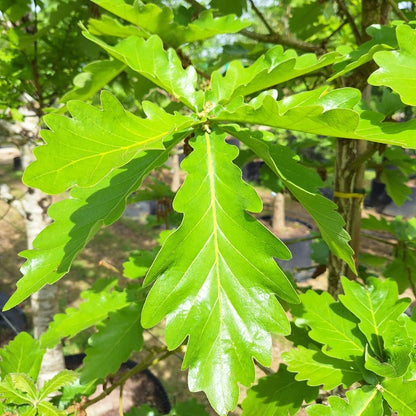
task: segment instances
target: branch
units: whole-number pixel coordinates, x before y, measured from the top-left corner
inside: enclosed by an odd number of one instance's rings
[[[387,0],[389,4],[390,4],[396,15],[407,23],[409,23],[409,20],[403,12],[399,8],[397,3],[393,0]]]
[[[88,400],[83,403],[82,407],[84,410],[108,396],[113,391],[117,388],[124,386],[125,382],[131,377],[136,374],[159,362],[173,354],[179,349],[180,351],[181,347],[176,350],[169,351],[167,348],[160,349],[154,350],[156,349],[151,350],[146,358],[131,369],[125,372],[123,376],[109,387],[104,389],[102,393],[93,399]],[[164,352],[160,357],[156,357],[157,354],[163,352]]]
[[[269,34],[273,35],[275,33],[274,31],[267,21],[264,16],[261,12],[256,6],[253,0],[249,0],[252,8],[257,15],[266,27],[269,32]]]
[[[357,43],[360,44],[362,43],[362,36],[358,29],[358,28],[352,15],[350,14],[348,9],[344,1],[345,0],[337,0],[337,3],[340,9],[348,22],[349,23]]]
[[[298,49],[309,52],[320,53],[327,52],[320,46],[296,39],[290,36],[281,35],[277,33],[266,34],[262,34],[244,29],[239,32],[239,33],[248,38],[263,42],[275,44],[280,44]],[[195,0],[185,0],[186,2],[199,10],[205,10],[206,8]],[[251,0],[249,1],[253,4]]]
[[[239,33],[251,39],[263,42],[275,44],[279,44],[291,47],[302,50],[308,52],[319,53],[323,53],[326,51],[319,45],[318,45],[299,40],[290,36],[287,36],[276,33],[272,34],[262,34],[247,30],[248,29],[242,29]]]

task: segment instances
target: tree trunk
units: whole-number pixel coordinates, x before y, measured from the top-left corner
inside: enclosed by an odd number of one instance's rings
[[[337,139],[334,186],[334,200],[337,204],[339,212],[346,223],[345,227],[351,237],[351,246],[354,251],[355,263],[358,267],[358,261],[360,237],[362,204],[363,200],[364,176],[366,160],[373,153],[368,150],[369,146],[367,142],[345,139]],[[376,23],[383,24],[387,22],[391,7],[387,0],[362,0],[362,14],[361,39],[364,43],[370,38],[364,30],[369,26]],[[342,292],[341,277],[345,276],[355,280],[355,276],[345,263],[330,252],[328,263],[328,292],[336,298]],[[346,86],[358,88],[363,92],[363,100],[369,101],[371,89],[367,84],[368,77],[375,68],[374,62],[370,62],[357,70],[354,76],[346,79]]]

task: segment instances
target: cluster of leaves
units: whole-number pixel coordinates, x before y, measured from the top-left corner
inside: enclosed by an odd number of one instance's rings
[[[383,416],[395,410],[400,415],[414,415],[416,402],[415,358],[416,332],[416,314],[410,317],[403,313],[410,303],[410,299],[398,299],[397,285],[391,280],[369,279],[367,288],[357,283],[343,278],[344,293],[337,302],[326,292],[320,293],[310,290],[300,296],[302,304],[292,307],[293,323],[292,334],[288,337],[296,346],[281,357],[288,366],[281,366],[277,373],[262,379],[251,390],[243,403],[244,415],[267,415],[287,414],[294,415],[302,405],[302,400],[309,402],[317,398],[319,385],[327,392],[339,386],[347,389],[346,395],[347,401],[334,395],[328,398],[329,406],[318,404],[307,407],[308,415],[360,415]]]
[[[93,1],[114,15],[92,20],[83,34],[111,57],[88,65],[74,88],[63,100],[70,115],[50,114],[44,118],[49,129],[41,133],[46,144],[35,149],[36,161],[25,171],[24,182],[53,195],[71,188],[71,198],[54,204],[48,212],[54,221],[33,241],[34,249],[21,253],[27,260],[22,269],[24,275],[6,307],[11,308],[45,285],[54,283],[68,272],[72,261],[99,229],[119,219],[131,194],[136,191],[152,170],[164,164],[173,148],[187,137],[193,150],[181,165],[188,174],[172,205],[184,217],[179,227],[168,235],[147,272],[144,287],[154,283],[150,291],[135,284],[122,291],[111,281],[90,290],[78,310],[70,309],[58,315],[40,341],[41,347],[49,347],[95,324],[98,331],[92,336],[81,375],[81,383],[94,383],[116,370],[132,351],[142,348],[142,327],[151,327],[166,318],[166,343],[171,351],[187,341],[184,368],[189,368],[189,386],[192,391],[204,390],[215,410],[223,416],[238,404],[238,382],[248,386],[255,380],[253,358],[267,367],[271,362],[271,333],[290,334],[290,325],[281,301],[294,304],[300,301],[295,288],[273,259],[290,259],[290,251],[250,213],[259,213],[263,206],[254,189],[244,182],[235,162],[239,149],[226,143],[226,137],[232,135],[248,147],[311,213],[329,249],[355,269],[348,237],[335,205],[318,192],[322,182],[317,175],[300,164],[296,155],[286,147],[265,139],[265,133],[252,127],[259,125],[320,135],[370,141],[409,148],[416,147],[416,139],[408,133],[416,128],[415,119],[400,124],[384,120],[383,114],[363,108],[359,89],[322,87],[280,98],[274,88],[342,60],[336,51],[319,57],[274,46],[247,67],[238,61],[231,62],[224,75],[220,69],[212,72],[208,83],[201,83],[196,69],[182,58],[179,47],[188,42],[199,41],[221,33],[235,33],[248,25],[234,16],[217,17],[209,10],[194,18],[176,15],[166,6],[110,0]],[[282,367],[272,380],[278,387],[278,401],[286,413],[297,411],[301,401],[281,402],[281,393],[296,380],[308,381],[295,384],[307,402],[315,398],[318,384],[327,389],[364,380],[367,385],[348,394],[349,404],[338,398],[330,398],[331,407],[312,406],[309,412],[333,414],[365,402],[383,416],[383,399],[393,409],[406,416],[412,407],[403,408],[401,392],[414,390],[414,319],[398,317],[408,303],[399,301],[392,282],[373,281],[369,291],[353,282],[344,282],[345,296],[335,303],[328,295],[302,294],[303,307],[293,308],[294,314],[312,329],[305,344],[294,338],[298,348],[284,355],[289,368]],[[373,58],[381,67],[369,80],[375,84],[390,86],[408,104],[415,105],[416,96],[394,69],[410,66],[415,58],[409,39],[416,33],[409,25],[399,25],[394,32],[399,50],[375,49],[369,46],[360,56],[359,65]],[[80,101],[91,97],[124,70],[141,86],[137,95],[142,113],[137,115],[125,109],[114,95],[104,90],[99,106]],[[173,113],[141,98],[155,86],[179,105]],[[257,394],[254,387],[244,406],[248,415],[259,405],[250,404]],[[355,69],[348,55],[340,71]],[[132,256],[136,266],[149,257]],[[129,277],[140,277],[133,269],[130,261]],[[260,389],[259,398],[272,389],[264,382],[266,393]],[[341,332],[330,332],[330,328],[342,328]],[[35,397],[45,397],[41,390]]]
[[[0,402],[0,410],[2,414],[16,414],[30,416],[62,416],[66,414],[51,403],[51,395],[55,393],[65,386],[72,384],[77,378],[74,372],[67,370],[63,370],[45,383],[39,390],[36,385],[40,369],[42,359],[46,349],[41,347],[38,342],[25,332],[21,332],[6,348],[0,350],[0,374],[1,378],[0,385]]]

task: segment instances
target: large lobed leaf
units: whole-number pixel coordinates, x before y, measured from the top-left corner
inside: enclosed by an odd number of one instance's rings
[[[231,14],[215,18],[210,10],[203,11],[199,16],[190,23],[185,26],[176,22],[172,10],[165,6],[161,7],[152,3],[131,5],[121,0],[92,0],[97,5],[135,25],[147,32],[149,37],[150,34],[156,34],[168,45],[176,48],[186,43],[194,42],[210,38],[216,35],[226,33],[235,33],[250,25],[250,21],[242,20]]]
[[[254,379],[253,357],[266,366],[271,364],[271,340],[269,332],[288,334],[290,327],[286,316],[274,294],[292,303],[299,300],[291,285],[272,257],[288,259],[291,255],[284,245],[246,211],[259,212],[261,208],[261,201],[252,188],[241,180],[241,171],[231,162],[237,155],[237,148],[225,143],[224,134],[201,132],[190,142],[194,149],[183,163],[183,167],[188,173],[187,179],[175,198],[174,209],[184,213],[184,220],[177,230],[168,237],[150,269],[145,280],[146,285],[157,279],[146,300],[142,315],[143,327],[151,327],[167,316],[166,339],[169,349],[176,349],[188,336],[188,345],[183,367],[189,367],[189,386],[192,391],[204,390],[213,406],[222,415],[234,408],[238,398],[238,382],[248,386]]]
[[[377,52],[374,57],[375,62],[381,67],[369,77],[368,82],[373,85],[385,85],[389,87],[394,91],[400,94],[402,101],[406,104],[416,106],[416,76],[414,69],[416,66],[416,30],[407,25],[399,25],[396,30],[397,41],[400,49],[393,51],[385,51]]]
[[[79,101],[71,101],[67,105],[73,117],[69,118],[60,115],[52,114],[45,116],[45,121],[52,130],[43,130],[41,134],[47,144],[36,148],[34,152],[37,160],[25,170],[24,180],[27,185],[36,187],[47,193],[59,193],[76,184],[82,187],[87,187],[95,185],[113,170],[126,164],[136,156],[140,151],[154,149],[164,149],[163,140],[168,138],[174,133],[190,126],[195,123],[191,118],[178,115],[170,115],[151,102],[143,103],[143,108],[148,118],[142,119],[125,110],[116,98],[109,93],[105,91],[101,94],[102,110]]]
[[[54,283],[68,272],[75,257],[94,236],[102,226],[111,224],[121,216],[126,206],[126,200],[131,193],[137,190],[144,178],[152,169],[161,165],[167,160],[170,151],[177,142],[185,137],[185,133],[181,135],[176,135],[165,144],[167,150],[161,151],[154,150],[142,152],[124,167],[112,171],[109,175],[96,185],[90,188],[72,188],[71,193],[71,198],[60,201],[50,207],[48,214],[55,221],[47,227],[33,241],[34,249],[24,251],[20,254],[28,259],[21,269],[23,276],[18,282],[16,291],[9,300],[5,307],[10,308],[16,305],[45,285]]]
[[[315,54],[304,54],[298,57],[294,50],[284,50],[281,45],[277,45],[269,50],[251,65],[245,68],[240,61],[233,61],[229,66],[224,77],[219,70],[213,72],[211,77],[210,90],[206,95],[206,100],[216,104],[220,103],[223,104],[229,102],[235,97],[248,95],[271,87],[281,83],[308,73],[308,74],[333,63],[338,55],[337,51],[323,55],[318,59]]]
[[[322,185],[322,181],[316,173],[298,163],[295,154],[287,147],[275,144],[271,144],[263,140],[263,132],[253,132],[247,129],[242,129],[237,126],[222,126],[220,127],[243,142],[253,150],[270,168],[284,183],[311,215],[314,219],[324,239],[331,251],[346,262],[352,270],[356,270],[353,258],[353,252],[351,248],[348,244],[350,237],[343,227],[345,223],[342,218],[336,211],[337,205],[320,194],[319,189]]]
[[[221,122],[235,122],[264,125],[279,128],[334,137],[339,137],[364,140],[401,146],[407,148],[416,148],[416,138],[408,132],[416,131],[416,120],[411,120],[403,123],[383,122],[384,117],[381,113],[357,110],[356,107],[360,100],[360,91],[350,88],[343,88],[329,91],[324,87],[315,90],[292,95],[279,101],[275,100],[270,93],[262,94],[246,104],[241,99],[235,98],[226,109],[219,106],[213,110],[212,119]]]
[[[97,44],[105,50],[112,56],[129,66],[132,69],[162,88],[178,100],[190,108],[195,111],[202,111],[203,107],[203,92],[196,89],[197,85],[197,73],[193,66],[183,69],[180,59],[173,49],[164,50],[162,41],[158,36],[154,35],[147,40],[135,36],[131,36],[120,41],[114,46],[109,45],[99,38],[87,32],[84,34],[88,39]]]

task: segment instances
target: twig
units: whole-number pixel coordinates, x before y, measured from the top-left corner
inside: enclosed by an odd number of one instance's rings
[[[300,40],[297,39],[290,36],[287,36],[276,33],[272,34],[263,34],[257,33],[246,29],[242,29],[239,33],[247,37],[258,41],[275,44],[280,44],[302,50],[307,52],[322,53],[327,52],[319,45],[317,45]]]
[[[396,15],[407,23],[409,22],[409,20],[403,12],[399,9],[398,4],[394,1],[396,0],[388,0],[389,5],[390,4]]]
[[[344,16],[350,25],[355,38],[358,44],[362,43],[362,36],[358,29],[358,28],[353,17],[350,13],[344,1],[345,0],[337,0],[337,3]]]
[[[320,46],[296,39],[291,36],[287,36],[276,33],[268,34],[262,34],[247,30],[248,29],[242,29],[239,33],[244,36],[258,41],[275,44],[280,44],[309,52],[319,53],[323,53],[326,51]],[[195,0],[184,0],[189,4],[201,10],[206,10],[206,8]]]
[[[134,375],[163,360],[169,356],[175,353],[177,350],[170,351],[165,348],[162,349],[152,350],[144,360],[125,373],[120,379],[116,381],[108,388],[104,389],[102,393],[93,399],[87,401],[81,406],[84,410],[90,406],[98,402],[108,396],[113,391],[120,386],[124,385],[127,380]],[[157,354],[162,352],[165,351],[159,358],[155,358]]]
[[[270,34],[272,35],[275,33],[274,31],[267,21],[262,13],[256,6],[253,0],[249,0],[250,3],[252,8],[257,15],[266,27]]]

